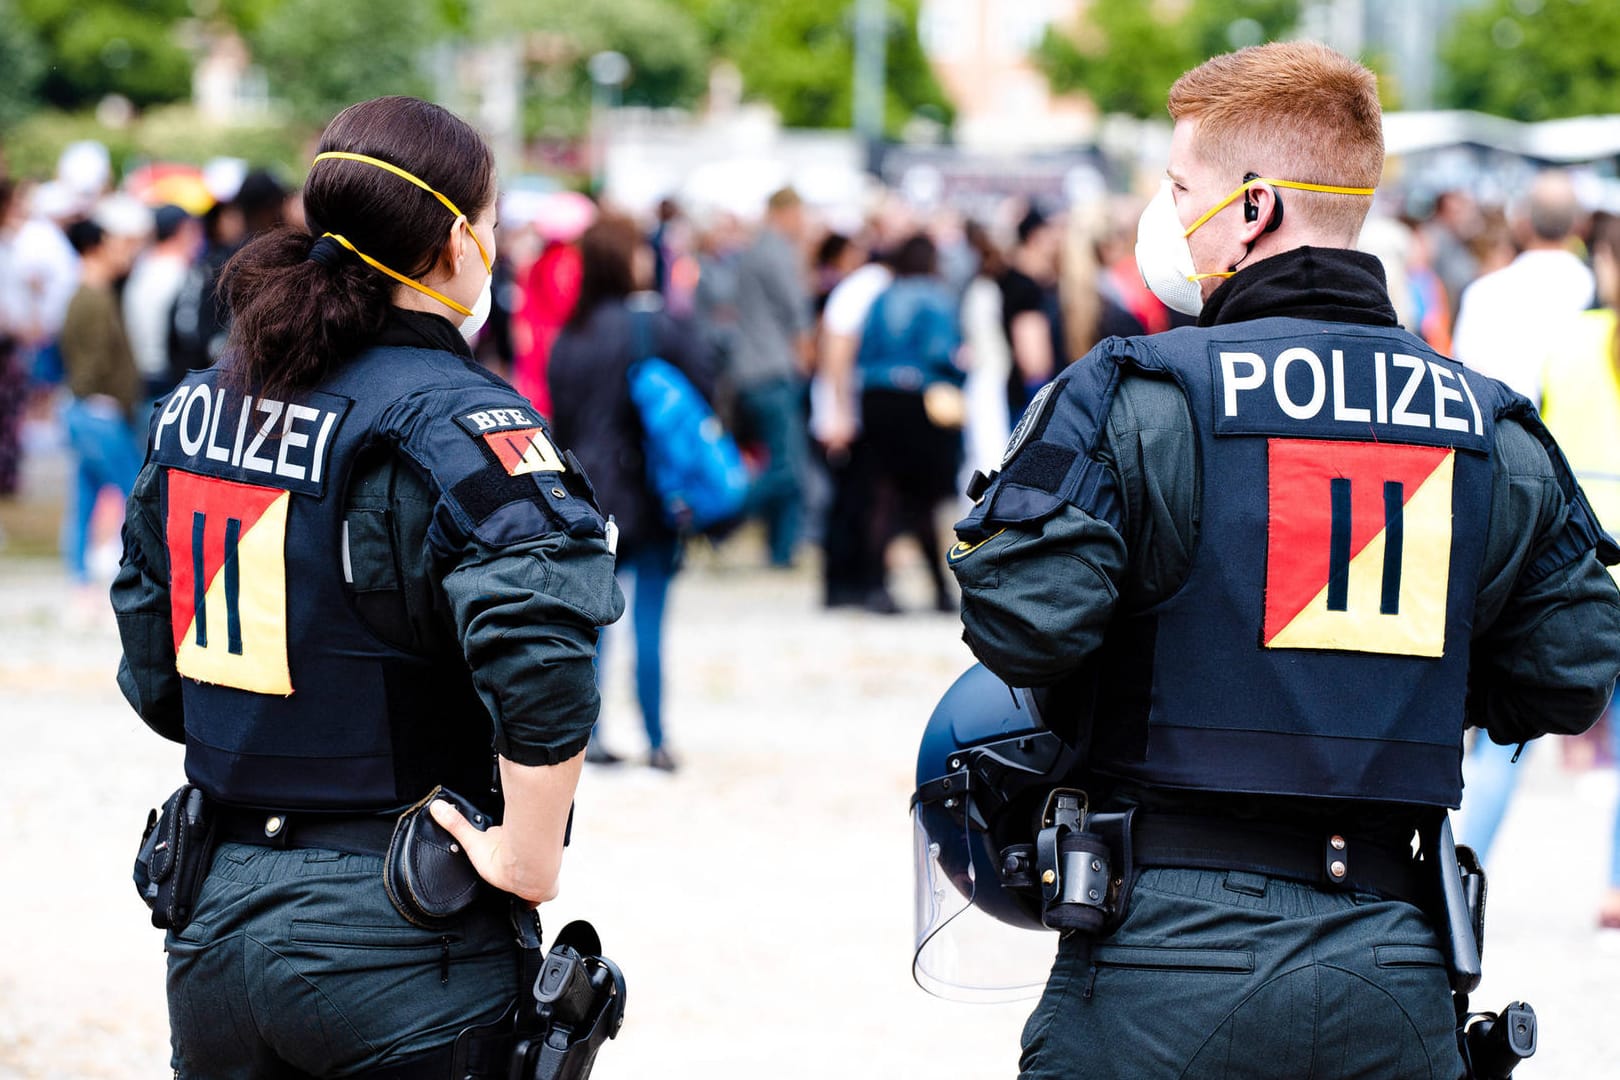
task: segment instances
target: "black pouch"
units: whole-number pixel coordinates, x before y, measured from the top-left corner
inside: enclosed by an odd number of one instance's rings
[[[190,922],[201,885],[207,873],[213,850],[214,820],[204,792],[188,783],[176,790],[159,810],[150,811],[133,872],[134,881],[141,898],[152,911],[153,926],[163,929],[181,930]]]
[[[483,885],[469,858],[452,836],[432,819],[428,806],[438,798],[453,804],[474,827],[482,832],[493,824],[489,816],[460,795],[437,786],[429,794],[401,814],[394,830],[384,864],[384,885],[390,900],[402,916],[414,925],[430,929],[442,928],[474,902]]]

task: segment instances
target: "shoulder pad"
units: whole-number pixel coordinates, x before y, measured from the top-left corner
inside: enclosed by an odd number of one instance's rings
[[[1566,501],[1568,514],[1565,526],[1524,571],[1527,580],[1540,581],[1589,551],[1595,551],[1597,557],[1604,566],[1620,565],[1620,547],[1600,523],[1559,446],[1529,400],[1514,394],[1514,399],[1499,413],[1499,418],[1517,422],[1542,444]]]
[[[1094,458],[1120,376],[1121,365],[1131,357],[1129,340],[1110,337],[1070,366],[1036,395],[1014,428],[999,470],[969,515],[955,526],[963,541],[980,541],[1004,526],[1034,523],[1048,517],[1066,502],[1091,509],[1108,470]]]
[[[603,536],[606,527],[589,484],[572,455],[557,448],[539,412],[513,389],[481,382],[449,388],[434,388],[400,402],[384,423],[384,433],[396,441],[404,453],[431,476],[441,495],[439,528],[449,533],[471,536],[490,546],[501,547],[561,531],[574,536]]]

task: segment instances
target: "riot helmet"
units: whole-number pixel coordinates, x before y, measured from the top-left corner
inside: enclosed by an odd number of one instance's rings
[[[912,975],[921,988],[944,998],[982,1002],[1011,1001],[1040,994],[1058,941],[1042,924],[1040,891],[1028,852],[1050,790],[1073,770],[1078,752],[1043,724],[1036,692],[1011,688],[977,663],[956,680],[934,709],[921,739],[912,809],[915,842],[916,932]]]

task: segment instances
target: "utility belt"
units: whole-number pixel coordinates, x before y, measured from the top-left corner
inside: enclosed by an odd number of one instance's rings
[[[1250,872],[1327,889],[1371,894],[1420,907],[1435,925],[1446,952],[1458,1022],[1458,1040],[1471,1080],[1501,1080],[1536,1050],[1537,1019],[1530,1005],[1514,1001],[1499,1013],[1470,1013],[1468,995],[1480,983],[1486,883],[1482,867],[1470,848],[1455,846],[1448,818],[1442,815],[1418,830],[1419,854],[1332,829],[1312,829],[1234,819],[1146,813],[1134,807],[1122,813],[1089,813],[1085,792],[1060,788],[1049,793],[1035,843],[1014,845],[1000,852],[1002,885],[1039,889],[1045,926],[1095,939],[1109,934],[1125,919],[1136,878],[1147,867],[1170,867]]]
[[[179,930],[189,924],[217,844],[231,842],[278,848],[314,848],[383,857],[383,885],[392,904],[409,923],[427,928],[441,928],[474,904],[500,895],[483,883],[459,845],[432,818],[427,809],[436,798],[448,801],[480,832],[494,824],[488,815],[457,794],[438,787],[397,816],[276,812],[215,805],[196,787],[187,783],[148,816],[133,874],[139,894],[151,910],[154,927]],[[364,1074],[376,1080],[442,1080],[447,1077],[516,1080],[586,1080],[601,1044],[617,1035],[623,1021],[626,983],[616,964],[601,954],[600,940],[591,924],[579,920],[566,926],[549,952],[543,952],[538,913],[514,896],[508,900],[518,947],[520,995],[497,1021],[465,1029],[452,1044]]]

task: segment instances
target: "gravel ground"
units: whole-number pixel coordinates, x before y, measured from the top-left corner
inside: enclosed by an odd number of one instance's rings
[[[591,917],[630,979],[629,1017],[621,1039],[604,1050],[595,1075],[605,1080],[658,1077],[1010,1078],[1016,1071],[1018,1032],[1030,1005],[970,1006],[930,999],[910,982],[910,830],[907,809],[918,729],[935,699],[970,660],[952,618],[918,614],[887,619],[817,611],[813,580],[700,559],[675,585],[668,652],[667,729],[685,767],[672,777],[633,766],[586,771],[560,898],[543,912],[553,930],[572,917]],[[6,748],[0,811],[8,825],[0,854],[0,1077],[118,1078],[167,1076],[162,947],[129,883],[129,866],[144,813],[180,781],[180,749],[151,736],[121,701],[112,678],[118,651],[109,616],[73,598],[54,561],[0,557],[0,737]],[[1475,1002],[1497,1008],[1511,997],[1531,1000],[1542,1019],[1542,1049],[1522,1076],[1614,1076],[1620,1032],[1610,1017],[1620,984],[1620,948],[1592,930],[1606,862],[1613,773],[1564,774],[1556,752],[1526,758],[1527,777],[1498,842],[1486,984]],[[610,641],[606,734],[611,745],[636,754],[644,745],[628,694],[628,642]],[[903,581],[902,600],[921,608],[926,594],[915,574]]]

